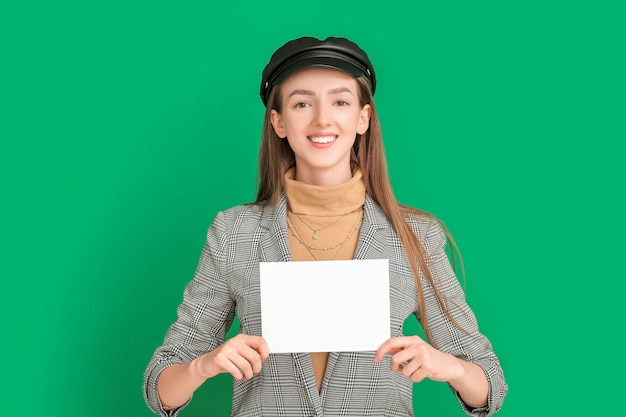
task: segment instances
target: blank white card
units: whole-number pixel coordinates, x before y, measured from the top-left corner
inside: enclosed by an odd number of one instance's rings
[[[262,335],[267,342],[271,353],[307,352],[360,351],[376,350],[390,335],[389,265],[387,259],[372,260],[271,262],[260,263]]]

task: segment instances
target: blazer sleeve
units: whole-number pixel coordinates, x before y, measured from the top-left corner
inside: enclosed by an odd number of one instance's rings
[[[437,220],[432,219],[427,230],[425,246],[431,257],[435,283],[444,296],[446,301],[444,307],[439,304],[434,295],[432,286],[423,278],[424,295],[428,320],[432,335],[431,343],[438,349],[451,354],[461,359],[478,365],[485,373],[489,387],[488,403],[485,407],[473,409],[465,404],[456,390],[450,386],[466,414],[478,417],[487,417],[495,413],[501,408],[504,397],[508,389],[499,360],[492,348],[490,341],[480,332],[475,315],[465,300],[465,295],[451,266],[445,250],[447,240],[443,231]],[[455,326],[444,313],[443,308],[447,310],[457,323],[464,331]]]
[[[189,402],[176,409],[165,411],[159,398],[157,388],[159,375],[166,368],[174,364],[187,363],[201,355],[218,347],[224,342],[225,336],[233,321],[235,310],[235,304],[229,292],[225,264],[225,248],[228,240],[223,213],[219,212],[208,231],[206,242],[202,250],[200,260],[193,279],[186,286],[182,302],[177,309],[177,319],[168,330],[162,345],[155,352],[144,374],[143,392],[146,403],[153,412],[162,416],[176,416]]]

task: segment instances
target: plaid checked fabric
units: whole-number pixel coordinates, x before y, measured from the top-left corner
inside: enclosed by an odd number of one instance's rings
[[[157,391],[157,377],[168,365],[187,362],[221,345],[237,311],[241,325],[240,332],[252,335],[261,335],[259,262],[290,261],[286,219],[287,202],[284,196],[278,206],[243,205],[218,213],[209,231],[194,278],[186,287],[183,300],[178,309],[178,317],[168,330],[163,343],[155,352],[145,372],[144,381],[144,397],[152,411],[163,416],[176,416],[185,406],[169,411],[163,410]],[[234,381],[232,415],[240,417],[359,416],[413,416],[412,382],[398,373],[389,370],[389,354],[379,365],[373,362],[374,352],[332,352],[329,359],[320,393],[317,388],[309,353],[270,354],[259,374],[246,381]],[[466,303],[464,294],[445,254],[445,235],[435,219],[410,220],[414,231],[432,257],[439,288],[446,294],[453,317],[470,335],[465,334],[449,322],[433,295],[432,287],[423,279],[426,305],[434,343],[441,350],[478,365],[485,371],[489,384],[489,401],[486,407],[472,410],[456,395],[460,405],[469,416],[489,416],[500,408],[507,389],[501,366],[487,338],[479,332],[474,314]],[[407,317],[417,312],[417,302],[415,282],[398,238],[383,212],[370,197],[366,196],[364,216],[354,259],[389,259],[390,271],[391,337],[403,335],[402,325]],[[359,320],[359,312],[355,311],[351,320]],[[284,314],[299,314],[296,310]]]

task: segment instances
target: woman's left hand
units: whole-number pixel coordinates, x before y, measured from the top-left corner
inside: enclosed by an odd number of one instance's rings
[[[400,372],[406,377],[410,379],[414,382],[420,382],[425,378],[437,381],[446,382],[459,377],[463,374],[464,370],[461,360],[450,354],[439,351],[417,336],[403,336],[389,339],[382,344],[377,351],[374,360],[377,363],[381,361],[385,354],[389,353],[392,355],[390,364],[391,370]]]

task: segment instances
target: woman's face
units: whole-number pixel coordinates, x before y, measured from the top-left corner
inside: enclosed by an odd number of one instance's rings
[[[357,134],[364,134],[369,127],[370,105],[360,106],[357,80],[350,75],[338,70],[319,67],[310,67],[293,73],[281,83],[281,91],[282,111],[271,110],[271,122],[277,135],[288,142],[295,154],[296,164],[296,180],[315,185],[336,185],[351,179],[350,153]]]

